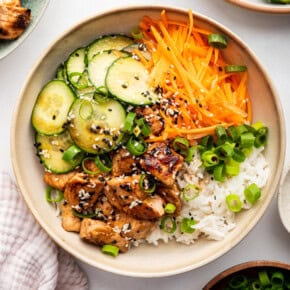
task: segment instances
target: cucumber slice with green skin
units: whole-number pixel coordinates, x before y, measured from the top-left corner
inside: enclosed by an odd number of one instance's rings
[[[89,81],[87,75],[86,71],[85,73],[86,67],[85,59],[86,55],[86,49],[82,47],[77,49],[68,57],[68,58],[65,64],[66,71],[67,75],[67,78],[72,85],[74,87],[77,89],[81,89],[85,88],[89,86]]]
[[[125,35],[106,35],[97,39],[88,46],[87,51],[87,62],[89,63],[94,56],[99,53],[106,50],[113,50],[113,49],[117,50],[121,50],[125,47],[133,43],[134,43],[133,39]]]
[[[33,108],[31,120],[32,121],[32,125],[36,131],[44,135],[54,135],[62,133],[65,129],[65,125],[67,122],[67,115],[70,109],[70,108],[76,97],[74,93],[68,85],[64,81],[60,80],[52,80],[45,85],[42,89],[38,96]]]
[[[67,77],[66,70],[64,64],[60,64],[57,69],[56,74],[56,79],[65,81],[66,83],[67,81]]]
[[[119,51],[117,50],[107,50],[109,51],[104,51],[94,56],[88,64],[88,72],[89,78],[91,82],[96,88],[105,86],[105,80],[107,72],[108,69],[115,60],[121,57],[128,56],[128,53]]]
[[[118,101],[111,99],[107,99],[97,103],[95,100],[81,99],[77,99],[72,106],[69,114],[70,120],[69,131],[72,138],[76,145],[86,152],[94,154],[101,154],[115,149],[120,143],[123,135],[122,130],[125,124],[126,114],[124,109]]]
[[[110,94],[122,101],[128,103],[132,105],[149,105],[155,103],[159,98],[158,94],[149,86],[149,77],[148,72],[141,62],[132,57],[118,58],[109,68],[106,77],[106,86]]]
[[[68,131],[66,129],[62,134],[54,136],[50,136],[42,135],[37,132],[35,140],[36,142],[37,154],[42,162],[46,169],[54,173],[65,173],[70,171],[76,168],[81,162],[84,156],[84,152],[78,154],[77,158],[75,158],[72,162],[68,163],[62,159],[64,151],[68,149],[72,144],[74,144]]]

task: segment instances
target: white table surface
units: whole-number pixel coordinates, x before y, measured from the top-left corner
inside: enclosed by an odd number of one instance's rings
[[[10,125],[14,107],[25,80],[34,63],[43,51],[55,38],[72,25],[86,17],[93,15],[98,12],[118,6],[140,4],[167,4],[193,10],[210,17],[229,28],[244,40],[255,53],[268,72],[273,81],[281,100],[286,120],[286,130],[289,137],[290,122],[290,14],[281,15],[259,13],[234,6],[221,0],[152,0],[148,1],[134,0],[50,0],[49,5],[42,19],[32,33],[18,49],[0,61],[0,117],[1,121],[0,170],[7,170],[13,174],[10,156]],[[156,290],[185,289],[197,290],[202,288],[211,278],[221,271],[231,266],[239,263],[257,259],[279,260],[290,264],[290,235],[284,228],[280,220],[277,205],[276,195],[265,215],[247,237],[226,254],[214,261],[202,267],[189,272],[170,277],[156,278],[135,278],[116,275],[93,268],[81,262],[77,261],[88,276],[90,284],[90,289],[99,289],[103,290],[116,289]],[[288,168],[289,160],[289,141],[284,168]]]

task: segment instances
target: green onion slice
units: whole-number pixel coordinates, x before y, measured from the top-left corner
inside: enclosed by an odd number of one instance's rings
[[[126,145],[127,150],[133,155],[137,156],[141,155],[146,152],[147,148],[147,145],[145,141],[140,139],[136,139],[132,136],[131,136],[128,141]]]
[[[225,180],[226,174],[225,176],[224,164],[220,164],[216,166],[215,165],[213,172],[213,176],[215,180],[222,182]]]
[[[166,204],[164,209],[165,213],[169,214],[173,214],[176,210],[176,206],[175,205],[171,203],[168,203]]]
[[[248,281],[247,277],[241,274],[237,274],[239,275],[234,275],[229,281],[229,286],[233,288],[231,289],[247,289],[246,287],[248,283]]]
[[[109,173],[112,169],[112,163],[108,155],[104,154],[102,155],[97,155],[95,158],[95,162],[97,166],[102,172]]]
[[[201,158],[203,162],[203,164],[206,168],[214,166],[218,164],[219,164],[219,156],[217,154],[210,150],[209,150],[202,153]]]
[[[223,49],[227,47],[227,41],[226,37],[221,34],[215,33],[213,33],[208,35],[208,43],[209,45],[219,49]]]
[[[81,161],[83,154],[82,150],[74,144],[70,146],[64,152],[62,158],[65,161],[71,164],[75,164]]]
[[[259,280],[262,286],[266,286],[271,284],[271,283],[270,279],[266,270],[262,270],[264,271],[259,271],[258,274]]]
[[[46,200],[49,202],[58,202],[62,201],[64,196],[62,191],[59,190],[49,186],[48,188],[47,186],[46,193]]]
[[[243,133],[240,137],[240,145],[244,148],[252,147],[254,144],[255,138],[254,134],[250,132],[245,132],[247,133]]]
[[[82,168],[85,173],[93,175],[100,173],[100,170],[92,171],[88,169],[87,170],[86,163],[86,162],[91,160],[94,161],[95,161],[95,158],[91,157],[86,157],[88,158],[84,158],[82,161]]]
[[[72,83],[75,88],[80,89],[84,89],[88,87],[88,81],[84,73],[74,72],[70,74],[69,77],[70,82]]]
[[[259,199],[261,195],[261,191],[259,187],[254,183],[252,183],[252,184],[245,188],[244,193],[246,200],[251,204],[252,204],[256,203],[258,199]]]
[[[77,211],[73,208],[72,211],[73,215],[80,218],[91,218],[96,216],[96,213],[85,213],[87,214],[81,213]]]
[[[102,252],[105,254],[110,255],[114,257],[118,256],[119,252],[119,248],[117,246],[113,245],[106,244],[108,245],[103,245],[102,248]]]
[[[147,193],[153,193],[155,191],[156,187],[156,183],[153,177],[150,176],[145,174],[141,174],[140,180],[139,181],[139,185],[142,191],[146,192]]]
[[[124,130],[126,132],[132,133],[134,122],[136,115],[137,114],[133,112],[129,112],[126,117],[125,121]]]
[[[199,194],[201,189],[200,188],[198,185],[194,184],[187,184],[182,190],[182,196],[183,200],[188,201],[195,199]]]
[[[193,233],[195,230],[196,229],[192,227],[197,223],[195,220],[194,220],[190,218],[183,218],[181,222],[181,226],[180,229],[182,233]]]
[[[143,34],[139,27],[134,27],[131,31],[131,35],[134,39],[139,40],[143,38]]]
[[[175,232],[177,227],[176,222],[174,218],[170,216],[163,216],[161,220],[160,228],[164,231],[168,233],[173,233]]]
[[[222,126],[218,126],[215,128],[215,132],[217,137],[217,143],[219,144],[223,144],[227,139],[227,133],[224,127]]]
[[[234,73],[243,72],[247,70],[247,67],[244,65],[226,65],[225,68],[225,72],[228,73]]]
[[[240,163],[231,158],[229,158],[225,160],[225,173],[230,176],[237,176],[239,174],[240,170]]]
[[[229,209],[233,212],[237,212],[241,211],[242,207],[242,202],[240,198],[237,194],[230,194],[226,196],[226,203]]]
[[[185,161],[189,163],[192,161],[196,150],[196,146],[192,146],[188,148],[188,151],[187,149],[185,153],[184,151],[185,155],[184,153],[185,158]]]
[[[284,276],[282,272],[278,271],[277,271],[273,273],[271,277],[271,283],[276,286],[276,285],[281,286],[283,286],[284,282]]]
[[[181,150],[187,150],[189,146],[189,141],[185,138],[180,137],[176,137],[173,142],[173,146],[174,150],[178,151]]]

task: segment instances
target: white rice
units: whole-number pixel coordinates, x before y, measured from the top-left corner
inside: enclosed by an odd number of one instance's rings
[[[188,201],[183,201],[181,214],[176,218],[177,224],[177,229],[172,235],[165,232],[157,225],[156,229],[146,238],[146,242],[157,245],[160,241],[167,242],[174,239],[178,242],[186,244],[194,243],[197,239],[202,238],[213,240],[222,240],[236,225],[236,214],[229,210],[225,200],[227,195],[233,193],[238,195],[243,203],[243,211],[248,209],[252,206],[245,200],[244,193],[244,188],[255,182],[257,186],[261,188],[265,186],[267,180],[269,175],[269,167],[263,154],[263,148],[254,149],[252,153],[240,166],[240,174],[234,177],[228,178],[223,182],[214,181],[211,177],[204,169],[201,165],[200,157],[197,153],[190,164],[184,164],[183,168],[176,179],[181,189],[188,184],[194,184],[200,187],[199,195],[195,199]],[[191,218],[198,222],[194,226],[195,230],[192,234],[185,233],[181,233],[179,227],[179,223],[184,217]]]

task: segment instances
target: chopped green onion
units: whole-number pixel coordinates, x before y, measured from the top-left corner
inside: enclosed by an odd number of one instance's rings
[[[103,245],[102,247],[102,251],[105,255],[106,254],[110,255],[114,257],[118,256],[119,252],[119,248],[117,246],[113,245],[112,245],[106,244],[108,245]]]
[[[213,151],[209,150],[202,153],[201,158],[203,162],[203,164],[207,169],[207,167],[211,167],[217,165],[219,162],[219,156],[215,153]]]
[[[220,164],[216,166],[215,165],[213,172],[214,179],[221,182],[225,180],[226,174],[225,176],[224,164]]]
[[[181,150],[187,150],[189,146],[189,141],[185,138],[180,137],[176,137],[173,142],[173,146],[174,150],[178,151]]]
[[[142,174],[139,181],[139,185],[142,191],[148,193],[153,193],[155,191],[156,187],[156,183],[153,177],[149,175]]]
[[[252,282],[251,285],[252,288],[249,289],[256,290],[261,290],[262,288],[262,287],[259,281],[257,280],[256,280]]]
[[[263,122],[254,122],[256,123],[252,124],[252,126],[257,132],[260,128],[264,128],[265,126]]]
[[[64,151],[62,158],[65,161],[71,164],[75,164],[81,161],[83,154],[82,150],[74,144],[70,146]]]
[[[137,156],[141,155],[146,152],[147,148],[147,144],[142,140],[138,139],[136,139],[132,136],[131,136],[128,141],[126,145],[127,150],[133,155]]]
[[[69,77],[70,82],[72,83],[74,87],[81,90],[82,89],[84,89],[88,87],[88,80],[85,75],[84,73],[74,72],[70,74]]]
[[[225,68],[225,72],[228,73],[234,73],[243,72],[247,70],[247,67],[244,65],[226,65]]]
[[[190,163],[192,161],[196,148],[196,146],[192,146],[188,148],[189,149],[184,152],[185,160],[186,162]]]
[[[81,218],[91,218],[96,216],[96,213],[88,213],[84,214],[86,213],[81,213],[77,211],[74,209],[72,209],[72,212],[74,216]]]
[[[231,158],[227,158],[229,159],[225,160],[225,173],[230,176],[237,176],[239,174],[240,170],[240,163]]]
[[[284,276],[282,272],[274,272],[271,277],[271,283],[276,286],[276,285],[281,286],[283,286],[284,282]]]
[[[241,211],[242,207],[242,202],[240,198],[237,194],[230,194],[226,196],[226,203],[229,209],[233,212],[237,212]]]
[[[227,142],[217,147],[214,151],[217,155],[218,155],[219,159],[223,160],[228,158],[232,156],[234,151],[234,144],[232,143]]]
[[[247,133],[243,133],[240,137],[240,145],[244,148],[252,147],[254,144],[255,138],[254,134],[250,132],[245,132]]]
[[[139,27],[134,27],[131,31],[131,35],[134,39],[139,40],[143,38],[143,34]]]
[[[223,49],[227,47],[227,41],[226,37],[221,34],[213,33],[208,35],[208,44],[214,48]]]
[[[244,161],[245,161],[246,157],[245,153],[242,151],[235,148],[233,151],[233,153],[231,157],[232,157],[232,159],[240,163]]]
[[[266,286],[271,284],[271,283],[270,279],[266,270],[262,270],[264,271],[259,271],[258,274],[259,280],[262,286]]]
[[[88,158],[84,158],[82,161],[82,168],[85,173],[93,175],[100,173],[100,170],[98,170],[99,168],[95,171],[90,171],[92,170],[87,169],[86,164],[86,162],[90,160],[95,161],[95,158],[91,157],[86,157]]]
[[[237,127],[233,126],[231,126],[227,128],[228,132],[228,133],[231,138],[233,141],[237,141],[240,135],[238,129],[237,131]]]
[[[48,188],[47,186],[46,193],[46,200],[49,202],[58,202],[62,201],[64,196],[62,191],[59,190],[49,186]]]
[[[176,206],[175,205],[171,203],[168,203],[166,204],[164,209],[165,213],[169,214],[173,214],[176,210]]]
[[[254,183],[252,183],[252,184],[245,188],[244,193],[246,200],[251,204],[252,204],[256,203],[258,199],[259,199],[261,195],[261,191],[259,187]]]
[[[182,190],[182,196],[183,200],[188,201],[195,199],[199,194],[200,192],[200,187],[198,185],[194,184],[187,184]]]
[[[211,149],[212,145],[213,147],[213,137],[210,135],[206,136],[204,136],[201,140],[200,145],[204,147],[204,148],[208,150]]]
[[[108,155],[104,154],[102,155],[97,155],[95,158],[95,163],[99,169],[103,172],[108,173],[112,170],[112,163]]]
[[[248,279],[246,278],[247,277],[241,274],[237,274],[239,275],[234,275],[229,281],[229,286],[233,288],[231,289],[248,289],[246,288],[248,284]]]
[[[136,116],[136,113],[132,112],[129,112],[127,115],[125,120],[124,131],[127,132],[131,133],[133,129],[134,124],[134,120]]]
[[[141,119],[136,120],[136,123],[139,128],[140,128],[141,132],[144,137],[148,137],[151,133],[151,128],[146,122],[144,118],[139,118]]]
[[[215,128],[215,132],[217,137],[217,144],[219,144],[219,145],[224,143],[227,139],[227,134],[225,128],[222,126],[218,126]]]
[[[161,220],[160,228],[164,231],[168,233],[173,233],[175,232],[177,227],[176,222],[174,218],[170,216],[163,216]]]
[[[183,218],[181,222],[180,231],[183,233],[193,233],[195,230],[196,229],[192,227],[197,223],[195,220],[194,220],[190,218]]]

